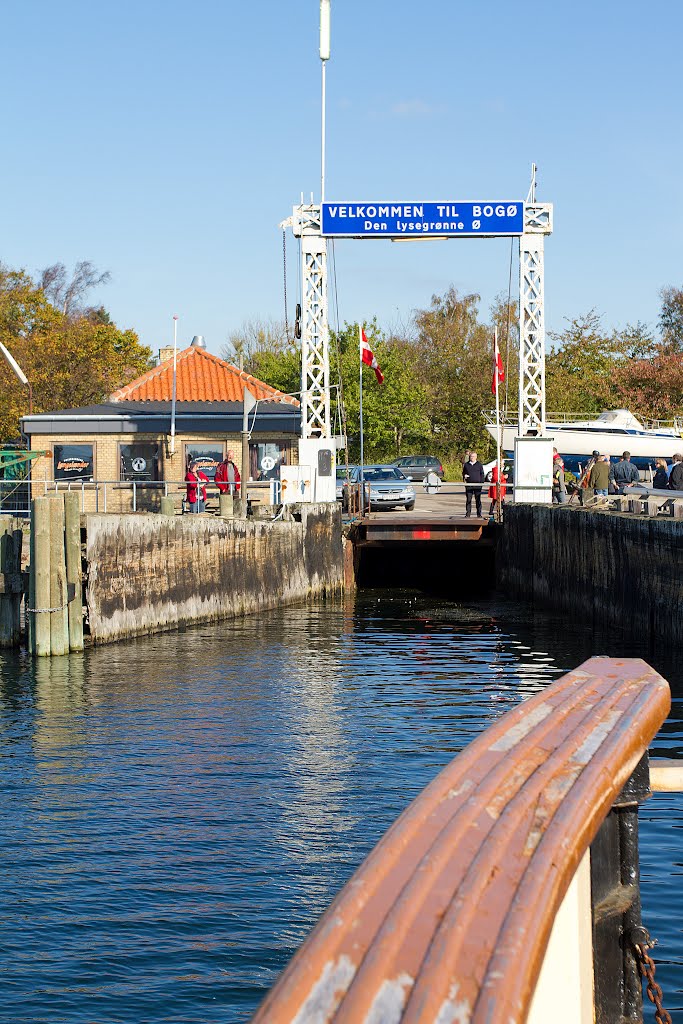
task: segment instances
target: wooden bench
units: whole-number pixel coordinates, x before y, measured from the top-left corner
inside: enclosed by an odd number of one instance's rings
[[[555,920],[595,837],[669,711],[669,685],[641,660],[593,658],[501,717],[454,759],[400,816],[344,888],[284,972],[253,1019],[260,1024],[394,1024],[399,1021],[414,1024],[511,1024],[528,1020]],[[541,1019],[565,1020],[559,1011]],[[592,1007],[578,1019],[592,1020]],[[590,904],[587,935],[590,948]]]

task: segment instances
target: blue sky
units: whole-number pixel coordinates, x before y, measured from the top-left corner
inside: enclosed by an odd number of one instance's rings
[[[89,259],[113,278],[97,295],[121,326],[133,326],[154,349],[172,340],[172,314],[179,313],[181,342],[200,332],[215,353],[245,319],[283,316],[281,222],[303,192],[320,197],[318,0],[183,0],[24,0],[4,7],[0,60],[4,157],[1,164],[0,259],[33,272],[51,263]],[[562,329],[564,319],[596,307],[610,327],[640,320],[655,324],[662,285],[683,285],[683,134],[681,130],[683,6],[679,1],[583,0],[526,6],[495,0],[464,4],[451,0],[332,0],[332,57],[328,65],[327,199],[334,201],[524,199],[532,160],[539,165],[537,198],[555,203],[555,231],[546,244],[546,304],[549,329]],[[342,320],[376,317],[388,327],[402,322],[449,286],[480,293],[484,310],[508,284],[510,241],[501,239],[395,245],[385,241],[336,242],[339,309]],[[296,249],[288,235],[290,311],[296,299]]]

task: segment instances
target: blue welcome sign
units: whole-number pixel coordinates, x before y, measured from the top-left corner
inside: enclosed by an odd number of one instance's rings
[[[431,202],[401,203],[371,202],[367,203],[322,203],[322,235],[329,236],[402,238],[409,237],[503,236],[523,234],[524,206],[523,201],[489,202],[463,202],[445,201],[441,203]]]

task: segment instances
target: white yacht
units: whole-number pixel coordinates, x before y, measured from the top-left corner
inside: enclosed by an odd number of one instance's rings
[[[603,412],[594,419],[572,419],[567,416],[554,417],[549,413],[546,424],[546,433],[555,438],[555,444],[565,463],[566,468],[574,471],[580,465],[584,466],[595,450],[604,455],[620,457],[625,450],[630,451],[632,462],[643,471],[653,466],[655,458],[661,457],[670,461],[673,455],[683,450],[683,420],[676,420],[667,424],[661,421],[644,424],[627,410],[612,410]],[[514,453],[514,438],[519,434],[516,422],[512,424],[509,419],[502,427],[502,448],[508,454]],[[489,422],[486,430],[496,439],[496,422]]]

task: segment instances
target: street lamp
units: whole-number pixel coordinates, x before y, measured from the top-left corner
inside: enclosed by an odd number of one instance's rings
[[[32,387],[27,377],[19,365],[4,344],[0,341],[0,350],[4,356],[15,374],[22,384],[28,388],[29,408],[29,415],[32,415],[33,408]]]

